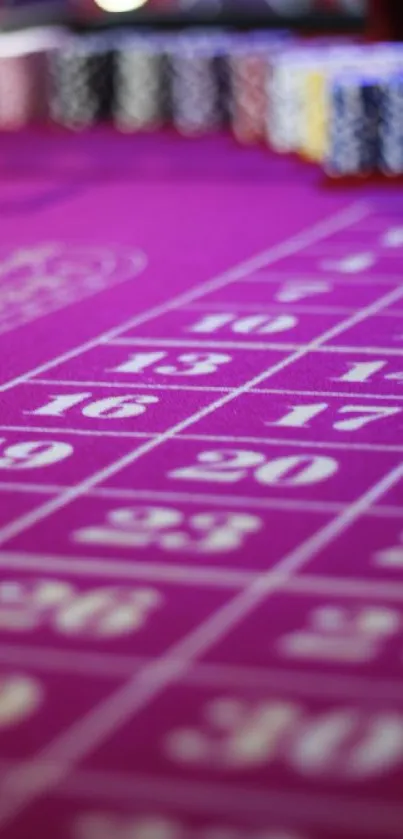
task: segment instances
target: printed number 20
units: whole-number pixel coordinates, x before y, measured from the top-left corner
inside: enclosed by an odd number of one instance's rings
[[[221,483],[234,484],[248,477],[252,476],[259,484],[296,487],[314,484],[329,478],[337,472],[338,464],[335,459],[325,456],[301,455],[278,457],[268,461],[263,453],[244,450],[227,450],[203,451],[198,455],[197,464],[187,467],[176,469],[168,473],[171,478],[181,480],[205,481]]]

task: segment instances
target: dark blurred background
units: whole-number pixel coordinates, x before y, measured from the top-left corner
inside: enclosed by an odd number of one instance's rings
[[[244,25],[287,26],[291,24],[315,31],[325,28],[334,31],[361,31],[367,12],[367,0],[132,0],[132,10],[124,15],[124,23],[128,20],[138,24],[151,23],[174,25],[190,23]],[[1,17],[0,27],[12,28],[33,23],[39,24],[71,21],[93,26],[121,24],[122,14],[111,15],[102,11],[95,0],[0,0]]]

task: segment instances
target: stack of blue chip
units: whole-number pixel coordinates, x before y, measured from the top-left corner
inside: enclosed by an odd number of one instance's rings
[[[392,74],[383,88],[382,102],[380,118],[379,157],[379,166],[384,173],[391,176],[403,174],[403,70]]]
[[[334,176],[367,175],[377,171],[380,165],[380,119],[384,88],[380,77],[368,74],[364,75],[357,72],[346,72],[334,77],[330,92],[330,109],[329,142],[326,166],[328,173]]]
[[[336,177],[353,175],[364,176],[378,172],[393,176],[403,174],[403,49],[401,45],[381,44],[374,47],[362,47],[361,59],[347,71],[334,74],[329,83],[329,105],[328,150],[325,164],[328,174]],[[373,67],[370,71],[362,69],[369,64]]]

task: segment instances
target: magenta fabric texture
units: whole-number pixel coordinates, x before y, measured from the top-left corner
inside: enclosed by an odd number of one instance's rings
[[[0,836],[27,839],[45,835],[78,839],[399,839],[403,822],[403,483],[403,195],[394,187],[328,188],[314,169],[256,148],[239,148],[226,136],[187,141],[170,134],[145,138],[120,137],[105,129],[80,136],[33,133],[0,138]]]

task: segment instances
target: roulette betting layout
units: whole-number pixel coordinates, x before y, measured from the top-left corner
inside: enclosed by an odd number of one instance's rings
[[[173,126],[133,132],[140,112],[155,120],[149,96],[122,131],[95,118],[87,102],[73,112],[92,120],[81,132],[32,124],[0,133],[0,837],[15,839],[269,839],[401,839],[403,820],[403,194],[400,181],[376,176],[329,183],[316,161],[268,150],[262,142],[237,142],[227,130],[199,132],[190,138]],[[197,118],[175,93],[171,106],[182,126]],[[58,88],[57,111],[66,121],[72,88]],[[16,116],[2,97],[0,59],[0,120]],[[397,59],[382,55],[381,84]],[[251,132],[251,109],[241,124]]]

